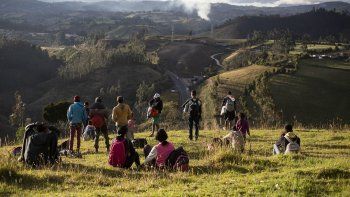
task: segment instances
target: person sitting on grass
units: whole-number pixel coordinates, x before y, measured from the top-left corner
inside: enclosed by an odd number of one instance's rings
[[[170,142],[167,141],[168,137],[167,132],[163,129],[159,129],[157,133],[156,134],[155,138],[159,143],[156,145],[150,150],[150,146],[148,145],[145,146],[144,151],[146,158],[143,165],[157,167],[162,168],[166,167],[166,161],[169,155],[175,150],[174,145]]]
[[[95,137],[95,133],[96,129],[91,120],[89,120],[88,123],[89,124],[85,127],[83,135],[83,140],[86,141],[91,140],[89,139],[94,139]]]
[[[136,164],[138,168],[140,165],[140,161],[139,154],[138,154],[133,146],[131,141],[127,139],[126,138],[127,129],[124,128],[126,127],[120,127],[122,128],[118,128],[117,135],[116,139],[113,141],[111,147],[109,155],[109,164],[114,167],[126,168],[130,168],[135,161]]]
[[[294,153],[298,153],[300,150],[300,146],[301,142],[299,137],[293,132],[293,128],[292,125],[288,124],[285,126],[285,130],[282,133],[278,141],[274,144],[273,149],[273,154],[279,154],[283,153],[285,154]]]
[[[33,167],[36,167],[41,165],[52,164],[59,162],[58,146],[58,142],[59,130],[52,126],[48,126],[44,123],[34,123],[26,126],[24,135],[21,155],[18,160],[27,164]]]

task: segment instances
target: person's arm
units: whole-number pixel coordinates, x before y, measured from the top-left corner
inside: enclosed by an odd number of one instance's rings
[[[83,123],[87,122],[88,118],[87,112],[86,112],[85,108],[82,108],[83,112],[82,115]]]
[[[130,107],[128,104],[128,111],[127,118],[128,120],[132,118],[132,112]]]
[[[117,111],[117,109],[115,106],[112,111],[112,120],[115,122],[117,122],[118,119],[116,111]]]
[[[226,97],[223,99],[222,106],[222,107],[226,105],[227,98]]]
[[[33,125],[29,125],[24,129],[26,129],[25,134],[24,132],[22,147],[21,154],[18,160],[22,162],[24,161],[24,156],[26,144],[28,135],[28,133],[30,130],[31,129],[27,127],[31,127]]]
[[[71,110],[72,106],[70,106],[67,111],[67,117],[68,121],[71,121],[72,117],[72,108]]]
[[[150,162],[157,157],[157,150],[155,145],[151,150],[151,151],[147,157],[146,158],[144,162],[144,164],[146,164]]]
[[[163,103],[161,99],[160,101],[160,105],[159,103],[160,107],[159,105],[160,111],[160,113],[163,109]]]
[[[189,98],[182,106],[182,108],[185,108],[186,106],[190,100]]]

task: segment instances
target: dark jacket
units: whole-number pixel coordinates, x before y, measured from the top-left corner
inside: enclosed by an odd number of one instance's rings
[[[222,103],[222,107],[226,105],[228,99],[232,99],[228,97],[230,96],[226,96],[223,100]],[[236,101],[236,99],[234,102],[234,107],[236,112],[237,107]]]
[[[162,112],[163,108],[163,103],[161,99],[160,98],[158,99],[153,99],[149,101],[149,107],[151,107],[155,109],[160,113]]]
[[[59,130],[54,127],[49,127],[49,132],[39,132],[35,130],[36,124],[31,124],[26,127],[26,131],[24,137],[22,149],[21,157],[26,163],[30,165],[35,166],[42,164],[46,164],[48,163],[52,164],[57,161],[59,157],[57,145],[58,143]]]
[[[99,102],[95,102],[90,108],[89,113],[90,118],[93,118],[94,115],[98,115],[102,116],[106,119],[108,119],[108,112],[106,108],[103,104]]]
[[[192,114],[190,111],[190,117],[194,117],[197,116],[201,117],[202,113],[202,104],[199,98],[193,99],[191,98],[187,100],[182,106],[182,108],[189,108],[187,109],[191,110],[189,109],[191,105],[195,102],[198,102],[199,108],[197,114]]]
[[[279,140],[277,140],[275,144],[280,148],[282,148],[284,151],[289,143],[289,141],[284,137],[286,133],[284,133],[280,136]],[[291,139],[291,140],[295,142],[300,146],[301,142],[300,138],[297,135],[296,137]]]

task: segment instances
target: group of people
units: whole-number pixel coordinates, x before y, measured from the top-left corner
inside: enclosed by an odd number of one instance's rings
[[[230,91],[229,91],[226,97],[223,99],[221,111],[220,115],[225,121],[223,129],[226,130],[231,130],[229,134],[228,134],[222,138],[223,141],[227,141],[232,144],[232,147],[241,151],[244,151],[244,147],[247,136],[250,136],[249,124],[245,114],[241,112],[237,114],[237,107],[236,100]],[[295,153],[300,151],[300,139],[293,131],[292,125],[288,124],[285,127],[285,128],[280,137],[273,146],[273,154],[279,154],[283,153],[286,154],[291,153]]]
[[[175,146],[168,140],[168,136],[165,130],[160,128],[160,118],[163,108],[163,102],[157,92],[149,102],[149,107],[147,111],[147,116],[152,119],[152,127],[151,138],[156,133],[155,138],[159,142],[156,146],[152,147],[148,145],[144,146],[145,163],[141,165],[139,156],[135,148],[133,143],[136,126],[133,113],[129,105],[125,103],[122,96],[117,96],[117,105],[112,109],[111,119],[115,123],[117,136],[110,146],[107,125],[109,115],[108,111],[104,105],[101,97],[97,97],[91,107],[88,102],[82,103],[80,96],[74,96],[74,102],[67,111],[67,118],[69,122],[70,130],[70,135],[67,147],[70,155],[74,155],[81,157],[80,149],[82,132],[85,127],[83,137],[87,139],[94,139],[94,148],[97,153],[99,150],[99,138],[101,135],[104,137],[106,149],[109,154],[109,164],[116,167],[129,168],[134,162],[138,167],[145,166],[150,166],[160,168],[166,167],[181,166],[188,169],[188,156],[181,146],[175,150]],[[54,127],[50,127],[42,123],[35,123],[27,126],[23,142],[20,160],[34,165],[44,158],[45,163],[53,163],[58,160],[59,156],[58,151],[58,141],[59,131]],[[221,115],[225,120],[225,129],[230,130],[229,134],[223,137],[222,140],[231,143],[233,148],[243,151],[247,135],[250,135],[249,124],[244,113],[237,113],[237,107],[236,100],[230,91],[222,103]],[[199,126],[202,115],[202,104],[194,89],[190,97],[182,106],[184,112],[188,114],[189,140],[198,140],[199,134]],[[300,150],[300,138],[294,134],[291,125],[287,125],[280,138],[273,147],[273,153],[276,154],[294,152]],[[74,151],[74,142],[75,136],[77,140],[76,151]],[[167,161],[172,157],[174,161]],[[181,165],[175,163],[181,161]],[[195,131],[193,136],[193,126]]]

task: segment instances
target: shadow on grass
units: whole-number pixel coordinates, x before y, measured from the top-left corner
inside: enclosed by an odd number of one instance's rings
[[[123,176],[124,172],[123,174],[122,169],[110,169],[101,167],[87,166],[82,164],[62,163],[56,167],[55,170],[71,171],[79,173],[96,174],[101,174],[106,177],[110,177],[112,178],[119,177]]]
[[[16,171],[13,169],[4,167],[0,169],[0,182],[7,183],[5,184],[11,185],[24,189],[29,189],[29,190],[45,188],[49,187],[52,184],[60,184],[64,182],[64,177],[52,175],[48,175],[42,178],[39,178],[34,176],[21,174]]]
[[[350,145],[346,145],[330,144],[314,144],[316,145],[311,145],[311,147],[313,147],[321,149],[350,149]]]
[[[225,172],[230,171],[234,171],[243,174],[245,174],[249,172],[249,170],[241,166],[236,165],[232,164],[224,164],[219,166],[211,165],[196,166],[191,169],[192,173],[197,175],[206,174],[216,174]]]

